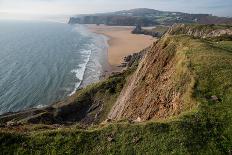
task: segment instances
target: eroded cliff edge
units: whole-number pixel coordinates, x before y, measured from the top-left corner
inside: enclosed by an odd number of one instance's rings
[[[0,149],[2,154],[171,154],[230,154],[232,149],[232,74],[232,42],[231,35],[223,32],[231,31],[231,26],[221,25],[175,25],[170,29],[168,33],[157,42],[146,50],[144,55],[140,53],[126,59],[129,63],[128,67],[124,72],[114,75],[107,79],[78,91],[72,97],[42,109],[32,109],[16,113],[11,113],[0,116]],[[223,35],[209,35],[216,31]],[[109,115],[113,120],[107,119]],[[81,126],[86,124],[87,128]]]
[[[117,121],[126,119],[134,121],[144,121],[154,119],[163,119],[175,116],[197,107],[198,103],[195,96],[196,92],[195,88],[200,76],[205,74],[203,70],[199,71],[194,67],[201,62],[200,57],[204,57],[211,47],[213,45],[217,44],[221,41],[231,40],[232,28],[227,25],[192,25],[178,24],[172,26],[162,38],[146,49],[142,51],[142,55],[135,54],[132,60],[129,64],[126,70],[121,73],[114,75],[103,81],[89,86],[79,91],[71,97],[42,109],[30,109],[25,111],[14,113],[10,113],[0,116],[0,120],[2,124],[15,124],[31,123],[36,124],[40,123],[47,124],[67,124],[79,123],[87,125],[100,123],[107,119]],[[207,61],[203,61],[208,68],[212,68],[212,64]],[[210,94],[215,97],[219,99],[221,95],[215,94]],[[209,59],[213,55],[207,55]],[[198,48],[198,52],[193,50]],[[206,97],[210,98],[210,95]]]

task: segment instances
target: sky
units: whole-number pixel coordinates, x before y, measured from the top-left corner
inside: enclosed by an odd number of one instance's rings
[[[149,8],[158,10],[171,11],[178,11],[190,13],[207,13],[220,16],[232,17],[232,0],[0,0],[0,19],[4,18],[7,19],[22,19],[39,18],[43,19],[48,18],[58,18],[71,16],[77,14],[94,13],[98,13],[116,11],[137,8]]]

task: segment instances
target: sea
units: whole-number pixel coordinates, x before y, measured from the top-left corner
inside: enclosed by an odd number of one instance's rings
[[[30,108],[37,108],[44,107],[64,99],[74,94],[77,90],[90,84],[98,81],[104,72],[108,69],[107,52],[108,46],[106,37],[102,35],[91,33],[85,26],[79,25],[70,25],[65,23],[53,22],[29,21],[18,21],[0,20],[0,114],[8,112],[14,112]]]

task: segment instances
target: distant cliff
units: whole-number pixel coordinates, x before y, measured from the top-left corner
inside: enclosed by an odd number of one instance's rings
[[[191,14],[179,12],[159,11],[157,10],[141,8],[142,9],[136,9],[121,11],[109,13],[94,14],[78,15],[74,17],[70,17],[69,24],[101,24],[119,26],[134,26],[138,24],[142,26],[167,25],[171,25],[175,23],[190,23],[211,24],[220,24],[224,23],[228,24],[232,23],[232,18],[220,17],[213,16],[209,14]]]
[[[200,25],[196,24],[194,25],[178,24],[180,25],[176,25],[172,26],[167,33],[173,35],[178,35],[183,34],[192,36],[200,38],[204,38],[219,39],[221,38],[223,40],[231,40],[232,38],[232,27],[229,25],[213,25],[215,24],[207,25]]]
[[[143,26],[149,26],[156,25],[159,23],[149,18],[139,17],[128,16],[116,15],[109,15],[105,16],[99,15],[86,15],[88,16],[75,17],[71,17],[69,21],[69,24],[103,24],[113,26],[135,26],[133,25],[139,24]]]

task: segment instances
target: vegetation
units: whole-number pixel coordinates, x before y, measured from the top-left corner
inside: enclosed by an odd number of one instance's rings
[[[231,41],[232,39],[232,34],[231,36],[232,30],[232,26],[230,25],[224,25],[226,24],[221,25],[217,25],[213,24],[209,25],[195,24],[184,24],[177,26],[173,28],[173,30],[169,33],[173,35],[187,34],[195,37],[196,38],[204,38],[209,40],[220,41],[227,41],[225,40]],[[226,31],[230,31],[230,34],[224,32]]]
[[[126,81],[126,79],[130,74],[134,72],[137,66],[134,66],[130,68],[121,73],[116,74],[101,82],[88,86],[85,88],[77,92],[75,96],[74,96],[76,104],[80,104],[80,106],[91,104],[90,106],[91,106],[87,112],[87,117],[90,118],[90,117],[94,118],[94,116],[96,120],[92,121],[89,122],[97,124],[107,119],[107,116],[116,100],[122,89]]]
[[[14,130],[2,129],[0,133],[0,149],[2,154],[231,154],[232,148],[232,67],[232,41],[219,41],[199,39],[184,35],[178,35],[174,36],[167,36],[169,40],[177,45],[181,44],[181,48],[177,50],[187,57],[188,64],[188,69],[194,72],[195,85],[191,96],[196,100],[198,106],[190,111],[187,111],[178,116],[163,120],[152,120],[148,122],[136,123],[126,121],[106,123],[96,126],[91,126],[87,129],[81,129],[76,125],[65,127],[55,128],[44,126],[34,128],[28,127],[26,132],[18,132]],[[118,94],[127,77],[133,72],[133,69],[127,71],[122,74],[113,76],[104,82],[90,86],[78,92],[79,96],[86,98],[96,92],[105,92],[93,96],[96,100],[102,99],[109,104],[109,110],[112,104],[107,100],[114,100],[116,96],[111,97],[101,96],[104,94]],[[101,118],[105,118],[106,110]]]
[[[118,26],[134,26],[138,24],[142,26],[168,25],[172,25],[175,23],[190,23],[211,24],[213,23],[218,24],[230,24],[232,23],[232,19],[230,18],[213,16],[209,14],[191,14],[179,12],[161,11],[151,9],[141,8],[140,9],[136,9],[121,11],[114,12],[110,13],[90,14],[84,15],[80,15],[73,17],[70,18],[69,23],[72,24],[78,24],[76,23],[83,24],[102,24]]]
[[[118,73],[100,82],[92,84],[83,89],[78,90],[74,95],[62,101],[56,103],[50,106],[40,109],[31,109],[16,113],[11,114],[4,116],[0,116],[0,124],[5,125],[8,121],[11,125],[28,124],[26,123],[41,124],[39,123],[46,124],[68,124],[76,122],[81,122],[80,124],[84,125],[97,124],[107,119],[107,115],[111,109],[113,105],[121,91],[125,83],[128,76],[134,72],[138,65],[133,65],[126,70],[121,73]]]

